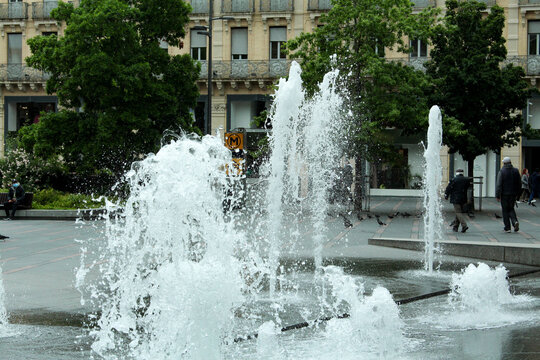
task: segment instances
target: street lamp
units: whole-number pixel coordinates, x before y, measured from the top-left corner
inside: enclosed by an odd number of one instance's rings
[[[209,0],[209,10],[208,27],[204,26],[196,26],[191,29],[194,30],[199,34],[208,36],[208,76],[208,89],[207,110],[207,114],[204,125],[204,133],[208,135],[211,125],[211,113],[212,91],[213,90],[212,79],[213,72],[212,71],[212,20],[234,20],[234,18],[229,16],[225,16],[213,17],[213,0]]]

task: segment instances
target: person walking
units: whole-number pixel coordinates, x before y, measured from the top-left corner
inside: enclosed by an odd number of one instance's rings
[[[519,224],[514,207],[521,190],[521,178],[518,169],[514,168],[509,157],[505,157],[503,160],[503,166],[500,170],[497,176],[496,189],[496,195],[497,201],[501,203],[504,226],[504,231],[508,233],[511,232],[511,228],[510,223],[514,228],[515,232],[519,231]]]
[[[467,202],[467,191],[471,183],[469,179],[465,177],[463,169],[457,169],[455,176],[449,183],[445,191],[445,199],[450,198],[450,203],[453,203],[456,219],[453,224],[453,231],[456,232],[459,230],[459,224],[462,228],[460,232],[465,233],[468,228],[466,221],[466,213],[464,207]]]
[[[529,175],[528,170],[529,169],[525,168],[522,170],[521,183],[521,194],[520,199],[522,203],[528,202],[528,199],[530,195],[529,182]]]
[[[9,190],[8,197],[8,201],[4,203],[4,207],[6,214],[5,220],[13,220],[18,206],[22,203],[25,197],[25,192],[23,188],[18,181],[14,179],[12,182],[12,185]],[[11,209],[11,214],[10,212]]]
[[[538,197],[540,194],[540,169],[536,168],[535,169],[530,178],[530,196],[528,201],[528,205],[537,206],[533,204],[536,202],[535,197]]]

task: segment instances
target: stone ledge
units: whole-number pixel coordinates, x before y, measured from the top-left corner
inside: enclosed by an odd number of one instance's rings
[[[101,217],[104,213],[106,209],[100,208],[96,209],[90,209],[68,210],[37,209],[25,209],[17,210],[15,218],[23,220],[75,220],[80,218],[85,220],[96,219]]]
[[[496,261],[534,266],[540,266],[540,245],[536,244],[514,243],[496,243],[465,241],[437,241],[436,244],[440,244],[443,254],[473,258],[485,260]],[[373,245],[397,248],[409,250],[424,251],[424,241],[419,239],[380,238],[369,238],[368,244]]]

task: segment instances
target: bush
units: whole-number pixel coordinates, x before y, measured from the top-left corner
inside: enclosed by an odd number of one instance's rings
[[[38,189],[47,187],[54,183],[54,179],[58,178],[64,171],[64,166],[60,160],[45,160],[37,157],[20,149],[11,149],[2,160],[0,158],[0,170],[2,177],[1,183],[2,187],[10,187],[12,179],[17,179],[23,186],[26,191],[34,191]]]
[[[82,209],[103,207],[105,204],[104,200],[95,201],[91,195],[66,193],[52,189],[37,190],[34,194],[32,207],[36,209]]]

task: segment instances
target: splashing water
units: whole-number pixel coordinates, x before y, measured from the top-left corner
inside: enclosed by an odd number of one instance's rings
[[[341,268],[331,266],[325,268],[325,276],[331,285],[334,298],[334,307],[338,308],[344,305],[349,307],[350,318],[346,319],[333,319],[329,321],[325,334],[327,338],[332,341],[335,351],[334,358],[363,358],[375,355],[379,358],[394,358],[403,348],[404,339],[403,330],[404,324],[399,315],[399,310],[390,293],[386,288],[379,286],[375,288],[370,296],[365,296],[363,284],[358,285],[353,277],[344,274]]]
[[[477,313],[488,313],[492,315],[501,311],[504,305],[513,304],[528,299],[528,297],[512,295],[509,289],[509,283],[507,277],[508,273],[505,267],[500,265],[493,269],[484,263],[479,263],[478,266],[471,264],[459,274],[452,274],[451,287],[452,291],[449,295],[449,300],[456,310],[465,310]]]
[[[232,161],[230,153],[217,138],[207,136],[200,140],[193,140],[183,137],[165,146],[156,154],[134,164],[126,176],[131,194],[115,218],[106,220],[106,246],[100,250],[99,259],[93,264],[99,264],[103,286],[93,286],[93,300],[102,311],[97,330],[92,331],[96,339],[92,347],[94,351],[107,359],[177,359],[181,358],[200,359],[219,358],[223,340],[232,321],[234,308],[242,301],[239,262],[234,255],[235,246],[242,241],[242,233],[225,221],[222,206],[231,179],[227,177],[224,167]],[[82,265],[78,275],[78,282],[82,283],[88,270]],[[111,211],[115,209],[112,205],[107,205]]]
[[[3,282],[2,268],[0,266],[0,337],[2,337],[9,333],[8,328],[8,319],[7,312],[5,306],[5,292]]]
[[[424,197],[424,207],[425,211],[424,220],[424,237],[425,245],[424,268],[432,274],[433,270],[435,240],[442,240],[442,219],[440,193],[439,195],[442,178],[442,167],[440,158],[440,154],[442,142],[442,118],[440,110],[438,106],[434,106],[430,109],[429,118],[429,124],[427,136],[427,141],[428,145],[424,152],[425,166],[423,179],[424,185],[423,189]]]
[[[267,196],[269,245],[270,296],[274,297],[276,285],[276,271],[281,253],[284,224],[284,215],[287,209],[292,204],[303,202],[307,204],[311,213],[310,220],[313,226],[314,255],[316,267],[320,268],[322,264],[322,246],[326,229],[325,220],[328,208],[327,197],[330,186],[333,169],[338,162],[340,148],[337,143],[342,138],[343,98],[336,88],[336,81],[339,74],[337,70],[326,74],[318,92],[312,98],[307,98],[302,88],[301,71],[299,64],[293,61],[290,71],[289,78],[280,80],[274,99],[272,111],[272,122],[273,128],[270,138],[271,153],[267,166],[269,181]],[[306,177],[309,189],[307,198],[301,199],[300,178]]]

